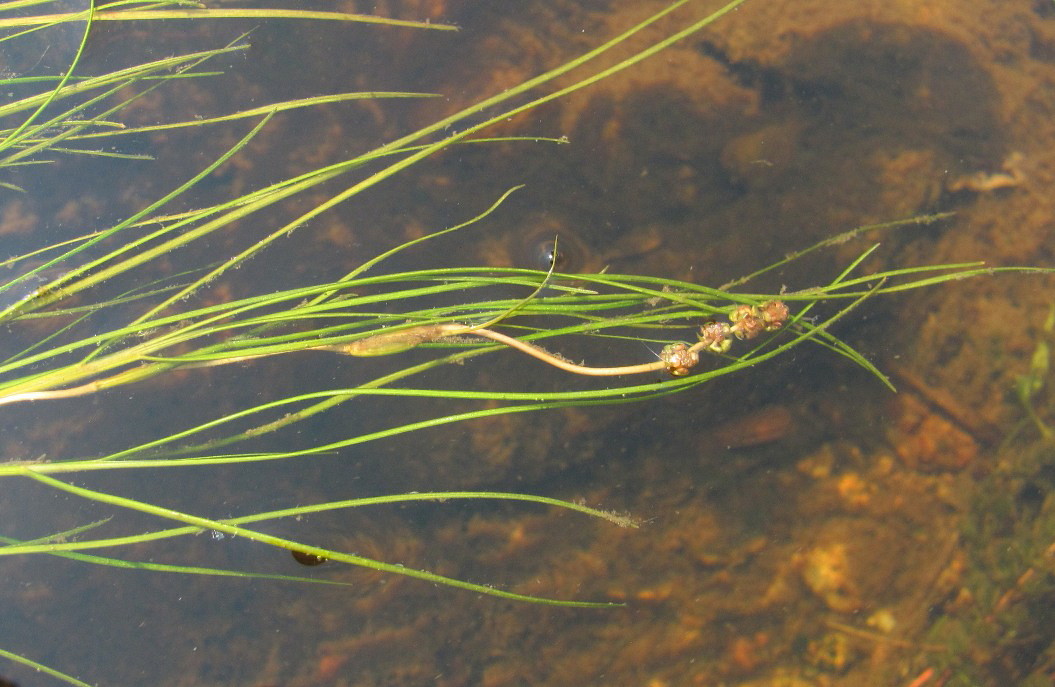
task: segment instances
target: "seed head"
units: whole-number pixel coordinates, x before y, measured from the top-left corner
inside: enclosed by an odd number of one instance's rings
[[[666,365],[668,372],[673,376],[686,376],[698,362],[699,358],[698,354],[694,351],[690,350],[689,346],[683,343],[676,343],[665,346],[660,354],[660,358]]]

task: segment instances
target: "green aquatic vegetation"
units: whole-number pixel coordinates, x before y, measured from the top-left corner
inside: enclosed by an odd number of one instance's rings
[[[1055,330],[1055,306],[1051,306],[1047,317],[1042,327],[1042,338],[1038,340],[1031,358],[1030,368],[1026,374],[1019,377],[1016,384],[1016,390],[1019,400],[1026,412],[1029,420],[1037,429],[1045,440],[1050,441],[1055,438],[1055,431],[1042,418],[1036,410],[1035,403],[1038,397],[1044,390],[1050,370],[1050,349],[1049,340]]]
[[[938,617],[927,633],[927,642],[946,647],[946,651],[931,655],[930,662],[949,676],[949,684],[1047,684],[1055,667],[1055,634],[1052,630],[1051,610],[1055,592],[1052,558],[1055,548],[1055,482],[1052,478],[1053,453],[1050,442],[1042,440],[1026,444],[1010,442],[1001,450],[999,464],[978,490],[962,529],[963,548],[969,560],[958,599],[948,599],[932,611]]]
[[[250,130],[177,187],[118,222],[3,261],[15,276],[0,284],[0,321],[14,330],[33,327],[35,341],[0,362],[0,412],[22,403],[43,405],[133,385],[145,388],[169,375],[298,354],[361,370],[365,381],[273,398],[185,426],[166,425],[157,437],[99,455],[65,455],[30,461],[0,463],[0,480],[27,480],[82,500],[170,520],[172,527],[106,537],[106,520],[25,541],[4,535],[0,556],[51,555],[97,566],[332,585],[319,579],[188,565],[158,564],[93,553],[211,531],[290,551],[301,560],[358,566],[506,599],[572,607],[607,607],[619,604],[524,595],[269,534],[254,524],[326,511],[422,501],[471,500],[514,501],[567,510],[624,527],[635,525],[631,517],[540,495],[477,491],[396,494],[312,504],[220,518],[74,484],[68,477],[115,470],[149,471],[300,459],[437,426],[502,414],[642,401],[686,390],[767,362],[802,344],[815,344],[856,363],[889,384],[880,371],[832,332],[832,325],[872,298],[1000,271],[977,262],[860,272],[872,245],[826,282],[780,293],[755,293],[743,288],[764,273],[833,245],[894,229],[941,221],[945,216],[928,216],[851,230],[719,288],[652,276],[473,267],[389,269],[393,257],[439,242],[450,232],[479,230],[472,226],[491,216],[516,189],[509,190],[465,221],[370,257],[342,277],[273,290],[266,287],[217,302],[202,296],[251,259],[266,260],[275,243],[294,235],[314,218],[452,146],[518,140],[482,136],[488,127],[631,67],[722,17],[743,3],[735,0],[609,66],[594,68],[591,63],[689,2],[681,0],[574,60],[369,151],[197,209],[176,211],[173,206],[263,133],[277,112],[365,98],[427,98],[433,94],[401,92],[346,93],[257,105],[224,116],[136,127],[119,123],[124,109],[174,80],[211,78],[214,59],[246,50],[244,38],[219,48],[173,56],[94,76],[78,75],[77,66],[94,22],[257,17],[390,23],[432,30],[451,28],[349,15],[288,10],[207,10],[184,2],[95,4],[81,13],[44,13],[0,23],[17,31],[4,40],[63,22],[84,23],[81,44],[65,73],[30,82],[15,75],[0,81],[10,86],[39,84],[39,90],[0,106],[0,171],[72,155],[115,156],[106,143],[134,134],[252,122]],[[475,409],[403,421],[293,449],[277,440],[336,408],[379,396],[481,402]],[[567,374],[567,385],[558,391],[440,387],[426,372],[484,356],[521,356],[524,365],[550,364]],[[168,274],[160,266],[168,258],[242,222],[264,216],[282,201],[326,188],[327,197],[247,245]],[[640,341],[662,350],[652,358],[574,364],[560,353],[565,341]],[[582,384],[580,376],[612,376],[604,388]],[[393,363],[375,376],[369,363],[381,356]],[[557,79],[575,73],[569,84],[544,90]],[[7,182],[4,193],[31,192]]]

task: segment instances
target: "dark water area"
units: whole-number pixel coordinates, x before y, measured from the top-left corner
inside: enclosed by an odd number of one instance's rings
[[[253,523],[258,532],[521,594],[614,604],[606,608],[564,608],[511,601],[334,561],[324,562],[217,530],[81,552],[131,562],[128,567],[42,553],[4,557],[0,647],[96,685],[342,686],[347,685],[681,685],[794,686],[1051,684],[1055,679],[1052,403],[1046,377],[1053,281],[1048,275],[1006,274],[868,298],[829,329],[887,375],[891,385],[828,347],[808,345],[680,393],[624,404],[481,416],[275,461],[52,474],[70,484],[213,519],[381,494],[477,489],[538,494],[632,515],[636,529],[537,504],[483,500],[412,502],[336,510]],[[716,287],[849,229],[942,212],[951,216],[897,230],[875,229],[733,288],[742,293],[788,294],[829,283],[878,242],[853,274],[945,263],[1052,266],[1055,164],[1055,10],[1047,3],[933,3],[924,8],[811,0],[751,3],[640,65],[487,129],[482,135],[549,138],[452,146],[313,218],[177,307],[210,306],[262,292],[330,282],[385,250],[480,215],[510,188],[524,185],[477,224],[394,255],[375,271],[474,266],[547,269],[555,236],[564,272],[652,275]],[[345,4],[339,9],[459,25],[458,32],[304,21],[100,22],[82,60],[87,74],[230,43],[249,45],[200,67],[223,75],[174,80],[114,116],[128,127],[215,116],[279,101],[352,91],[428,92],[439,97],[367,99],[282,111],[245,148],[160,212],[173,214],[209,206],[374,149],[580,55],[663,7],[662,3],[419,1]],[[176,371],[83,396],[0,405],[0,535],[19,541],[124,537],[178,525],[161,517],[59,491],[16,473],[19,464],[98,458],[271,401],[362,384],[434,358],[442,348],[424,346],[399,354],[356,359],[317,350]],[[0,257],[15,256],[113,225],[163,196],[233,147],[260,118],[115,138],[110,150],[155,160],[55,156],[55,163],[2,168],[0,203]],[[3,360],[52,336],[87,336],[126,321],[138,300],[82,318],[76,307],[133,293],[141,284],[182,285],[389,163],[384,157],[312,188],[53,307],[71,309],[55,317],[3,322]],[[281,405],[192,435],[201,455],[304,451],[427,419],[494,408],[495,400],[362,396],[274,432],[254,430],[301,407]],[[617,382],[576,378],[509,350],[429,370],[399,383],[417,388],[523,391],[602,390]],[[614,365],[655,359],[655,342],[568,336],[552,346],[571,360]],[[0,43],[4,78],[53,69],[77,34],[64,25],[52,39]],[[45,269],[0,294],[0,307],[31,302],[67,267]],[[651,38],[673,34],[719,6],[699,1],[657,24]],[[521,285],[435,295],[427,303],[527,296]],[[0,675],[22,686],[64,684],[14,661],[0,663]],[[600,67],[591,65],[513,100],[525,102]],[[37,256],[1,269],[4,283],[47,261]],[[90,247],[72,264],[86,264],[118,244],[114,238]],[[646,45],[635,39],[601,61],[610,65]],[[822,322],[846,303],[828,301],[810,313]],[[510,106],[505,103],[451,126],[462,129]],[[381,299],[371,307],[393,313],[402,304]],[[237,444],[206,443],[249,430]]]

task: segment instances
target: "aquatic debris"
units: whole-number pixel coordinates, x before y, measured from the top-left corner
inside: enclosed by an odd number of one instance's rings
[[[1021,152],[1013,152],[1001,163],[1001,171],[993,173],[988,173],[981,171],[958,177],[949,181],[946,185],[946,190],[953,193],[963,191],[978,193],[985,193],[1006,188],[1018,187],[1024,183],[1027,177],[1022,169],[1022,164],[1025,158]]]
[[[18,310],[51,290],[47,286],[53,279],[54,275],[50,276],[40,272],[34,272],[23,276],[15,277],[5,281],[0,287],[0,313]],[[12,285],[17,279],[18,283]]]
[[[845,544],[836,542],[814,547],[797,556],[795,561],[799,568],[804,584],[832,610],[847,613],[859,610],[863,604],[856,586],[851,579],[850,562]]]
[[[747,448],[761,445],[780,440],[789,435],[795,427],[796,420],[790,409],[782,405],[771,405],[738,417],[734,420],[708,429],[708,444],[719,446],[729,449]]]

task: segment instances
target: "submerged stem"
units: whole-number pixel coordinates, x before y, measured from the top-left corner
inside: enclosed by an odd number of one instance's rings
[[[489,339],[519,351],[564,371],[585,376],[617,376],[666,371],[675,376],[685,376],[698,361],[700,352],[706,350],[718,353],[725,353],[731,345],[730,334],[740,339],[753,339],[761,332],[779,330],[788,319],[788,308],[780,301],[771,301],[760,306],[738,305],[729,316],[733,324],[710,322],[701,327],[699,339],[695,344],[674,343],[665,346],[657,361],[632,365],[611,367],[594,367],[574,363],[560,355],[483,326],[473,326],[456,323],[425,325],[373,335],[349,343],[319,347],[315,350],[327,350],[359,357],[386,355],[401,352],[438,339],[473,335]]]

